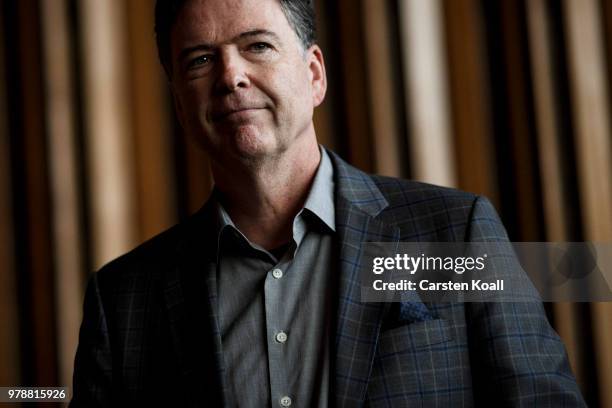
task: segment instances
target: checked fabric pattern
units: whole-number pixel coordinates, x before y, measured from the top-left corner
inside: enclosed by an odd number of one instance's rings
[[[375,306],[359,302],[358,276],[359,243],[368,241],[475,242],[500,242],[499,263],[508,255],[507,235],[492,205],[484,198],[456,190],[379,176],[369,176],[346,165],[336,156],[332,156],[336,165],[340,194],[353,204],[337,207],[341,226],[341,260],[345,265],[341,272],[339,324],[336,341],[337,352],[336,399],[337,406],[357,406],[384,407],[459,407],[482,406],[537,407],[573,407],[585,405],[569,366],[564,346],[548,322],[540,302],[523,302],[424,304],[417,298],[409,302]],[[501,265],[501,273],[517,273],[516,268],[506,269]],[[509,276],[521,280],[523,276]]]
[[[485,198],[454,190],[414,182],[368,175],[350,166],[329,151],[334,167],[338,263],[334,328],[330,406],[345,407],[581,407],[585,405],[568,364],[564,345],[549,325],[540,302],[456,303],[424,304],[416,295],[402,303],[363,303],[360,299],[360,261],[364,242],[449,241],[500,242],[500,270],[514,280],[523,278],[504,268],[507,235],[491,204]],[[159,406],[194,407],[225,407],[227,389],[217,314],[215,264],[216,242],[208,205],[196,214],[109,264],[91,278],[87,291],[74,373],[73,407]]]

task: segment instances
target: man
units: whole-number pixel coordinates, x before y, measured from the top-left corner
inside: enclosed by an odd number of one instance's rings
[[[323,54],[314,41],[314,18],[310,3],[303,0],[158,0],[156,12],[156,30],[160,56],[170,80],[178,119],[186,133],[200,141],[210,155],[216,190],[203,208],[194,216],[102,268],[92,279],[87,290],[84,316],[76,360],[73,406],[159,405],[174,406],[298,406],[309,407],[346,406],[584,406],[561,342],[549,325],[540,304],[524,303],[425,304],[419,301],[399,303],[365,303],[360,300],[359,259],[364,242],[439,241],[507,241],[503,227],[486,199],[454,190],[364,174],[318,146],[312,120],[313,109],[322,102],[327,88]]]

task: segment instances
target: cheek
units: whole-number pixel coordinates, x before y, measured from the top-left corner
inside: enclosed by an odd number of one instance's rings
[[[291,109],[290,114],[295,114],[311,107],[312,103],[312,91],[309,80],[308,73],[301,69],[297,72],[295,65],[286,67],[281,74],[277,75],[276,80],[278,84],[277,88],[280,100]]]
[[[202,84],[198,84],[194,82],[185,87],[183,97],[183,108],[185,111],[186,118],[191,121],[205,121],[208,104],[206,89]]]
[[[301,97],[301,99],[305,99],[306,97],[311,95],[312,91],[310,83],[310,77],[309,72],[300,65],[300,69],[296,72],[293,73],[293,84],[295,95]]]
[[[195,141],[206,149],[207,147],[210,132],[206,130],[205,115],[205,109],[198,103],[197,94],[189,93],[184,89],[181,95],[180,106],[177,106],[177,116],[183,130],[188,138]]]
[[[313,107],[312,103],[313,99],[313,91],[309,80],[308,73],[303,72],[298,81],[295,81],[294,87],[291,91],[292,98],[294,103],[294,108],[298,115],[302,116],[305,120],[309,121],[312,119]]]

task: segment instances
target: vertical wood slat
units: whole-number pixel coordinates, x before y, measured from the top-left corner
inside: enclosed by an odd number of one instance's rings
[[[530,56],[532,60],[532,73],[534,86],[535,114],[538,141],[540,146],[539,153],[540,166],[542,177],[546,182],[542,183],[545,220],[548,239],[555,241],[565,241],[568,237],[567,217],[569,213],[566,202],[561,159],[562,155],[559,136],[559,114],[555,97],[555,75],[552,58],[549,17],[546,10],[546,0],[530,0],[526,2],[527,12],[527,20],[530,38]]]
[[[8,105],[8,100],[7,90],[4,85],[6,76],[5,63],[4,37],[0,39],[0,386],[20,385],[20,363],[19,358],[20,352],[17,293],[17,286],[16,281],[17,273],[14,256],[13,214],[11,199],[11,189],[10,152],[7,109]],[[5,34],[4,17],[0,9],[0,33]]]
[[[570,86],[570,90],[573,101],[576,132],[577,159],[581,201],[583,213],[582,217],[586,238],[595,241],[612,241],[612,181],[610,177],[612,173],[612,155],[610,142],[609,101],[607,82],[611,79],[606,76],[602,35],[603,31],[600,18],[598,4],[595,0],[563,0],[564,24],[568,39]],[[597,356],[600,397],[601,407],[612,407],[612,366],[612,305],[608,303],[593,303],[592,308],[595,351]]]
[[[390,28],[392,24],[387,3],[376,0],[363,0],[363,22],[365,42],[365,59],[367,66],[367,78],[369,110],[371,114],[373,149],[375,156],[375,169],[376,173],[388,176],[400,176],[402,172],[402,160],[406,160],[406,152],[402,152],[399,143],[399,120],[396,113],[396,103],[394,95],[394,87],[397,82],[393,79],[392,63],[392,43]]]
[[[127,79],[127,51],[125,47],[125,27],[124,2],[120,0],[85,0],[79,3],[80,19],[82,23],[80,34],[83,39],[81,52],[84,63],[85,126],[91,202],[92,259],[95,269],[128,250],[137,243],[138,223],[134,180],[133,149],[128,111],[129,97]]]
[[[456,186],[456,166],[453,153],[454,148],[451,133],[452,126],[450,117],[449,90],[442,8],[440,0],[403,0],[399,2],[403,44],[404,51],[403,55],[405,71],[405,95],[408,100],[405,118],[409,123],[413,173],[416,179],[431,183],[449,186]]]
[[[134,136],[137,180],[136,186],[138,191],[139,241],[143,241],[176,223],[175,190],[173,172],[173,155],[169,122],[172,118],[166,107],[165,76],[157,57],[155,39],[153,32],[154,8],[154,0],[129,0],[125,5],[129,31],[129,51],[131,99],[132,104],[132,132]]]
[[[550,34],[551,30],[546,0],[530,0],[525,2],[527,9],[527,19],[534,91],[537,135],[539,144],[539,155],[541,178],[546,181],[542,184],[545,222],[547,240],[560,242],[568,240],[569,229],[567,223],[567,218],[570,214],[567,206],[561,158],[562,158],[558,126],[559,116],[555,99],[555,76],[553,66]],[[581,387],[585,389],[584,379],[585,377],[583,359],[580,355],[578,331],[574,304],[567,302],[559,302],[554,305],[555,327],[565,344],[572,368]]]
[[[608,78],[612,78],[612,2],[608,0],[600,0],[601,5],[602,9],[602,19],[604,38],[606,56],[607,68],[607,74]],[[609,95],[612,95],[612,81],[608,79],[608,91]]]
[[[75,138],[75,119],[72,76],[67,3],[63,0],[42,0],[41,5],[41,19],[43,34],[46,97],[49,153],[48,157],[51,182],[53,233],[55,268],[59,378],[62,385],[71,385],[72,379],[74,356],[78,339],[78,332],[81,316],[83,278],[83,230],[80,224],[81,210],[79,203],[80,194],[77,173]]]
[[[574,102],[574,114],[576,126],[576,142],[578,158],[578,167],[584,211],[585,231],[590,240],[611,240],[612,228],[612,214],[610,210],[612,203],[612,182],[609,177],[601,178],[611,174],[611,157],[609,107],[609,97],[606,84],[608,79],[606,74],[601,24],[596,0],[585,0],[577,1],[565,0],[563,4],[570,59],[570,67],[571,91]]]
[[[333,90],[333,86],[328,82],[328,88],[324,102],[314,111],[314,123],[318,141],[322,144],[333,150],[337,150],[339,134],[336,131],[334,109],[336,96]],[[328,20],[326,0],[316,0],[315,4],[317,20],[317,42],[323,51],[326,67],[328,81],[331,77],[331,71],[327,71],[330,67],[329,63],[332,56],[328,25],[322,23]],[[334,31],[331,35],[335,35]]]
[[[531,124],[531,103],[529,91],[529,81],[525,59],[526,50],[522,49],[524,36],[522,23],[524,16],[520,1],[501,1],[500,6],[502,15],[501,24],[503,40],[505,75],[505,91],[507,98],[510,146],[512,147],[514,160],[512,168],[515,193],[514,202],[516,207],[517,219],[520,225],[519,234],[515,239],[523,241],[541,241],[541,223],[539,198],[540,192],[536,163],[537,159],[534,149],[533,136]]]
[[[496,172],[494,146],[492,139],[492,130],[487,68],[483,40],[484,36],[481,16],[479,12],[480,3],[475,0],[454,0],[443,2],[446,31],[446,41],[448,49],[448,61],[450,69],[450,80],[452,116],[458,175],[458,184],[461,189],[488,196],[494,204],[498,204],[498,192],[496,180]]]
[[[34,385],[55,385],[57,381],[57,372],[55,330],[53,262],[49,201],[48,168],[45,150],[47,146],[45,138],[44,90],[42,80],[42,67],[40,41],[41,37],[38,2],[33,0],[24,0],[17,3],[17,21],[19,42],[16,46],[19,51],[18,65],[20,69],[21,115],[20,134],[13,139],[21,138],[19,157],[22,174],[24,208],[20,209],[26,242],[16,242],[24,248],[20,252],[26,259],[20,259],[20,274],[23,298],[19,301],[23,307],[26,303],[29,311],[20,315],[21,324],[27,327],[26,331],[30,337],[27,342],[28,347],[22,348],[22,361],[26,361],[27,370],[23,380]]]
[[[372,145],[370,115],[368,110],[367,77],[364,64],[365,58],[363,47],[361,11],[362,7],[362,0],[340,0],[337,5],[339,18],[338,25],[338,33],[340,37],[341,69],[341,78],[343,82],[344,98],[342,102],[346,113],[345,124],[350,163],[365,171],[370,172],[374,169],[373,157],[371,157]]]

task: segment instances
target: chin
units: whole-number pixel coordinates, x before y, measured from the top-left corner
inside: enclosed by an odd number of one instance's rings
[[[231,150],[238,156],[244,159],[256,159],[273,153],[277,148],[275,139],[269,135],[263,134],[258,127],[251,125],[245,125],[247,126],[242,126],[236,130],[229,141]]]

